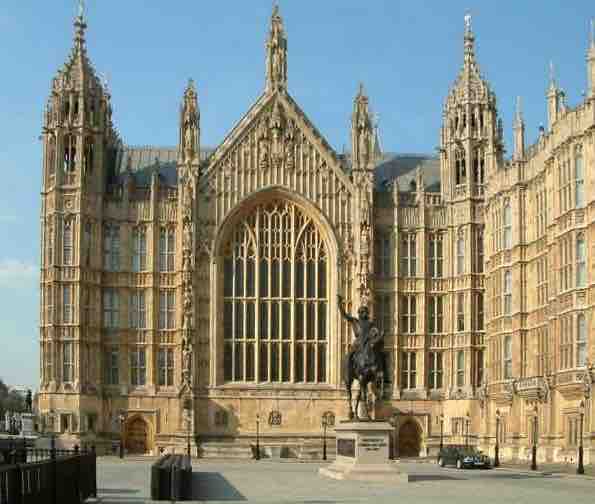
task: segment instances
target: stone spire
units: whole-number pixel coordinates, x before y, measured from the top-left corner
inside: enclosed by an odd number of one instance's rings
[[[589,48],[587,54],[588,87],[587,97],[595,99],[595,19],[592,19],[590,23],[590,35]]]
[[[548,113],[548,123],[549,131],[551,131],[554,123],[558,120],[560,111],[561,91],[558,87],[555,76],[554,62],[550,60],[549,69],[549,84],[547,93]]]
[[[471,16],[468,12],[464,18],[465,25],[464,38],[464,70],[476,70],[476,65],[474,48],[474,44],[475,38],[472,30],[471,23]]]
[[[374,140],[375,136],[374,127],[369,108],[369,101],[362,83],[360,83],[359,89],[354,101],[354,105],[352,117],[352,161],[353,169],[357,169],[362,170],[368,168],[368,164],[373,161],[374,153]]]
[[[466,14],[464,18],[464,52],[463,65],[451,91],[450,99],[460,102],[463,101],[495,101],[495,97],[491,91],[488,83],[482,78],[475,54],[475,36],[472,30],[470,14]]]
[[[287,86],[287,40],[283,25],[283,21],[279,11],[279,6],[275,3],[273,7],[270,30],[266,45],[266,91],[271,92],[277,90],[286,90]]]
[[[516,106],[515,115],[513,123],[514,140],[514,144],[513,159],[518,162],[524,158],[525,142],[525,125],[524,120],[522,115],[521,104],[521,99],[519,95],[516,101]]]
[[[180,108],[180,118],[179,157],[180,163],[190,164],[192,163],[197,164],[200,157],[200,114],[198,104],[198,98],[196,88],[193,80],[189,79]]]

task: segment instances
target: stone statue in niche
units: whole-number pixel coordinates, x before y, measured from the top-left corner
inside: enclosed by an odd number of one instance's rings
[[[192,371],[192,359],[193,351],[192,344],[189,339],[184,339],[182,343],[182,377],[184,382],[190,383],[191,379]]]
[[[259,164],[260,168],[267,168],[269,161],[269,145],[268,138],[265,125],[261,123],[259,134],[258,146],[259,152],[258,156],[259,160]]]
[[[188,220],[184,222],[183,237],[183,246],[184,250],[191,250],[192,248],[192,223]]]

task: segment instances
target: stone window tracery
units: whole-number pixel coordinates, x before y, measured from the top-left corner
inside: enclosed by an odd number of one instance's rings
[[[466,184],[466,164],[465,151],[462,149],[458,149],[455,153],[455,164],[456,186]]]
[[[105,352],[104,356],[105,368],[105,379],[107,385],[119,385],[119,353],[117,347],[108,347]]]
[[[417,385],[416,382],[416,352],[403,352],[401,355],[401,388],[406,389],[415,389]]]
[[[133,261],[132,268],[134,272],[146,271],[147,267],[146,262],[147,249],[146,236],[146,230],[144,226],[139,226],[133,229]]]
[[[510,315],[512,311],[512,274],[510,270],[506,270],[504,273],[504,300],[503,298],[504,304],[503,311],[505,315]]]
[[[504,379],[510,379],[513,377],[512,372],[512,336],[508,335],[504,339],[504,359],[503,357],[504,365]]]
[[[582,367],[586,365],[587,359],[587,332],[586,319],[584,314],[580,313],[577,318],[577,328],[576,349],[577,367]]]
[[[63,255],[62,259],[64,265],[72,265],[73,255],[73,223],[72,219],[68,219],[64,221],[63,234]]]
[[[73,344],[72,342],[64,342],[62,347],[63,353],[63,372],[62,381],[65,383],[69,383],[73,381],[74,377],[73,378],[74,373]]]
[[[576,208],[583,208],[585,205],[584,178],[584,167],[583,162],[582,147],[578,146],[575,151],[575,198]]]
[[[403,233],[401,241],[401,275],[407,277],[415,277],[417,273],[416,233]]]
[[[136,386],[144,386],[146,383],[146,349],[143,347],[136,347],[131,350],[130,355],[130,369],[131,385]]]
[[[462,291],[457,294],[457,331],[460,332],[465,331],[465,295]]]
[[[465,262],[465,244],[464,231],[460,230],[457,236],[456,246],[457,258],[457,274],[464,274],[465,266],[464,268]]]
[[[145,292],[142,290],[135,290],[131,293],[130,300],[130,327],[134,329],[142,329],[146,328],[146,315]]]
[[[512,246],[512,212],[510,200],[506,199],[504,204],[503,213],[503,243],[505,249],[510,249]]]
[[[173,378],[174,374],[174,352],[173,348],[160,348],[158,351],[158,367],[159,375],[158,384],[161,386],[173,386],[174,384]]]
[[[175,230],[172,228],[161,228],[159,242],[159,271],[164,272],[174,272],[175,250]]]
[[[407,334],[414,334],[416,331],[416,299],[415,295],[401,295],[401,332]]]
[[[391,252],[392,250],[390,237],[388,233],[378,232],[375,238],[375,249],[376,257],[375,272],[378,277],[390,277],[392,274],[392,256]]]
[[[73,323],[73,304],[72,285],[63,285],[62,310],[62,320],[64,324],[69,324]]]
[[[457,387],[463,387],[465,384],[465,352],[461,350],[457,352],[456,367],[456,383]]]
[[[323,383],[327,381],[328,252],[325,243],[315,223],[292,203],[276,200],[259,206],[237,223],[228,242],[223,249],[223,297],[224,380],[228,382],[294,382]]]
[[[438,334],[443,332],[443,296],[428,296],[428,332],[431,334]]]
[[[113,271],[111,272],[119,271],[120,267],[120,227],[117,225],[106,225],[104,229],[103,249],[104,261],[104,266],[107,271]]]
[[[441,278],[443,275],[443,233],[435,233],[430,236],[429,243],[429,273],[432,278]]]
[[[582,288],[586,286],[587,278],[586,255],[586,246],[585,237],[582,233],[578,235],[576,243],[576,287]]]
[[[429,355],[429,385],[428,383],[430,389],[441,389],[443,386],[443,352],[430,352]]]

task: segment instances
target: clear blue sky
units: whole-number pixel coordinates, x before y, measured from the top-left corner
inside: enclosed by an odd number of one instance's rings
[[[545,93],[549,61],[553,60],[559,82],[567,92],[570,105],[574,107],[586,85],[586,53],[589,19],[595,16],[594,1],[497,1],[281,0],[280,5],[288,36],[289,90],[336,150],[349,143],[349,124],[352,102],[359,81],[364,81],[374,109],[379,113],[381,138],[386,151],[433,153],[438,141],[443,101],[462,63],[463,17],[467,9],[472,13],[479,65],[496,93],[508,140],[515,96],[522,96],[529,140],[534,140],[539,124],[546,121]],[[181,0],[87,0],[88,51],[97,71],[109,74],[113,98],[114,118],[126,144],[174,145],[177,140],[178,104],[188,77],[195,78],[200,98],[203,144],[216,145],[259,95],[264,83],[264,45],[272,4],[270,0],[231,0],[216,2]],[[41,145],[37,139],[40,133],[42,113],[52,77],[64,62],[71,47],[76,0],[3,0],[0,9],[0,163],[2,178],[0,192],[0,377],[9,383],[36,386],[38,379],[38,294]]]

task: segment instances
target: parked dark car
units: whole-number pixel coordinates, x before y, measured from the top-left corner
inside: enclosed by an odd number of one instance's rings
[[[474,447],[469,447],[454,445],[450,445],[448,446],[444,446],[438,455],[437,462],[441,467],[448,465],[455,465],[458,469],[469,468],[491,468],[491,463],[490,458]]]

